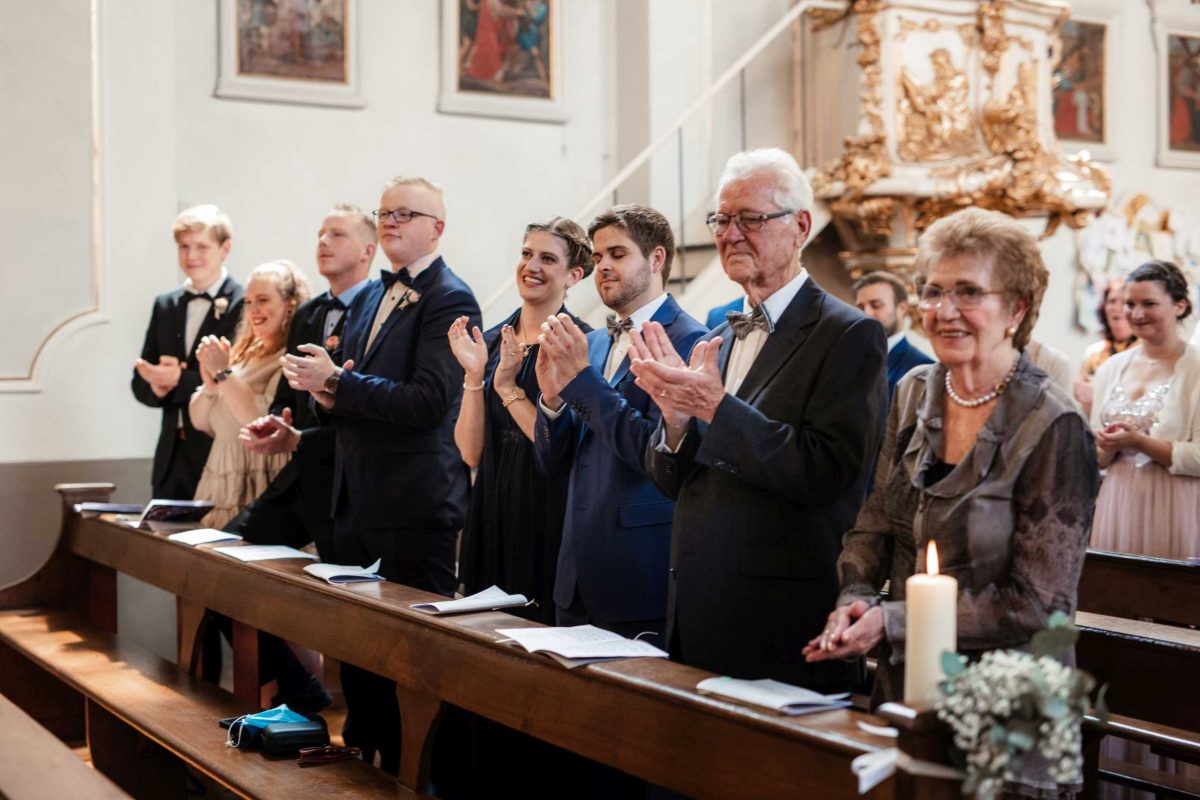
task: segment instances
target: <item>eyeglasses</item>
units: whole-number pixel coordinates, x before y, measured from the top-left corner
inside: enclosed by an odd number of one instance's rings
[[[947,296],[952,304],[958,310],[977,308],[986,296],[996,294],[1003,294],[1005,290],[986,290],[980,287],[971,285],[960,285],[947,290],[931,283],[918,288],[918,306],[923,311],[929,311],[939,309]]]
[[[739,212],[733,215],[729,215],[718,213],[711,213],[706,217],[706,222],[710,230],[715,234],[720,235],[727,231],[731,223],[735,224],[741,232],[750,232],[760,230],[767,221],[795,214],[793,210],[783,210],[777,212],[765,213]]]
[[[407,209],[397,209],[393,210],[377,209],[372,212],[372,214],[380,224],[391,218],[394,222],[402,224],[410,222],[415,217],[427,217],[433,219],[439,219],[434,215]]]

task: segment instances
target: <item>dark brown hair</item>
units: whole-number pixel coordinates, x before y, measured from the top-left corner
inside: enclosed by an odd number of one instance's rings
[[[668,280],[675,251],[674,236],[669,222],[661,213],[649,207],[633,204],[622,204],[613,207],[597,216],[588,227],[588,236],[594,240],[595,234],[600,229],[614,226],[623,229],[637,245],[643,256],[649,258],[655,247],[664,247],[665,257],[661,272],[664,288]]]
[[[595,267],[592,258],[592,247],[588,235],[579,224],[566,217],[556,216],[542,222],[529,223],[525,230],[526,235],[535,231],[547,232],[559,238],[566,246],[568,270],[578,267],[582,267],[584,277],[590,275]]]

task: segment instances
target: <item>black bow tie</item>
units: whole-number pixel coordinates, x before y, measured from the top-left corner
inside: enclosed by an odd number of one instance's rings
[[[202,292],[195,292],[187,289],[187,295],[186,302],[189,303],[196,300],[202,300],[212,302],[212,298],[209,294]]]
[[[407,267],[405,267],[396,272],[386,269],[381,270],[381,278],[386,291],[390,290],[397,280],[406,287],[411,287],[413,282]]]
[[[330,294],[329,294],[322,298],[322,303],[328,311],[339,310],[344,310],[346,307],[344,303],[338,298]]]
[[[734,332],[736,338],[741,341],[752,331],[757,328],[761,329],[769,334],[773,332],[774,325],[763,305],[759,304],[748,313],[742,313],[734,311],[727,312],[726,317]]]
[[[618,321],[616,315],[610,314],[607,318],[607,326],[608,332],[611,338],[616,339],[624,332],[629,332],[633,327],[633,322],[631,318]]]

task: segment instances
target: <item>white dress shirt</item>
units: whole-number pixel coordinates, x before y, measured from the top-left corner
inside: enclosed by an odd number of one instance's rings
[[[323,329],[323,341],[329,338],[348,308],[360,292],[369,282],[368,277],[340,293],[334,296],[331,289],[329,294],[342,303],[342,308],[330,308],[326,314]]]
[[[769,333],[759,328],[755,328],[742,340],[734,340],[726,367],[724,390],[730,394],[736,394],[749,371],[765,344]],[[801,268],[795,277],[763,301],[764,310],[773,324],[780,319],[784,312],[791,303],[808,277],[805,269]],[[733,336],[732,329],[727,335]]]
[[[888,337],[887,342],[887,349],[889,353],[905,338],[905,333],[902,329]]]
[[[405,294],[411,288],[400,281],[396,280],[381,301],[372,327],[368,337],[366,349],[369,350],[384,322],[401,301]],[[410,281],[415,281],[418,275],[430,266],[438,257],[436,251],[419,258],[401,268],[408,270]]]
[[[615,341],[611,343],[605,366],[604,377],[610,383],[618,368],[626,356],[632,343],[629,331],[622,331]],[[633,328],[640,332],[643,325],[650,320],[666,301],[668,295],[665,293],[647,303],[632,313],[628,317],[633,323]]]
[[[190,278],[185,281],[184,288],[186,293],[182,300],[187,303],[185,329],[185,352],[190,354],[194,346],[203,322],[214,304],[220,289],[228,277],[228,270],[222,266],[220,277],[207,289],[202,292],[196,292],[192,287],[192,282]],[[209,302],[193,301],[191,296],[197,294],[207,296]]]

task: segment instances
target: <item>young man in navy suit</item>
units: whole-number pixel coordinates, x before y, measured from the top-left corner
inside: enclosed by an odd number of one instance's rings
[[[655,643],[662,645],[667,600],[668,562],[673,504],[649,481],[642,454],[659,421],[658,409],[635,383],[629,368],[630,332],[652,320],[662,325],[673,349],[685,355],[706,328],[684,312],[665,290],[675,247],[669,222],[653,208],[621,204],[598,216],[588,228],[594,245],[595,281],[604,304],[613,311],[607,328],[585,334],[563,313],[544,322],[538,372],[541,395],[534,442],[536,462],[549,475],[569,474],[568,503],[557,567],[554,598],[559,625],[593,624],[631,637],[648,630],[661,634]]]
[[[232,246],[232,226],[228,217],[215,205],[200,205],[185,210],[176,217],[173,232],[177,247],[179,266],[186,279],[183,287],[156,297],[141,356],[136,359],[131,389],[139,402],[162,410],[161,427],[153,464],[152,486],[153,498],[192,499],[212,444],[211,437],[194,429],[187,410],[190,398],[201,382],[195,351],[200,340],[208,334],[233,340],[242,309],[243,288],[229,276],[224,264]]]
[[[908,341],[903,329],[903,322],[908,312],[908,296],[907,287],[898,277],[886,272],[876,271],[867,274],[857,280],[853,286],[856,306],[865,314],[880,322],[888,339],[887,378],[889,397],[893,392],[896,384],[913,368],[925,364],[932,363],[932,359]]]
[[[446,222],[442,188],[423,178],[399,177],[387,183],[376,213],[381,248],[391,267],[359,294],[349,311],[341,342],[341,367],[321,344],[301,345],[302,356],[286,355],[284,375],[293,389],[309,392],[324,410],[335,433],[333,492],[333,556],[339,563],[366,566],[380,559],[380,573],[389,580],[451,597],[455,589],[455,544],[466,513],[469,474],[452,439],[462,392],[462,370],[450,349],[447,332],[456,318],[466,315],[470,326],[480,325],[480,309],[469,287],[452,272],[436,251]],[[383,769],[394,774],[399,770],[400,724],[395,682],[343,662],[341,679],[349,713],[344,734],[347,745],[359,746],[368,760],[378,751]],[[262,430],[255,433],[291,440],[300,432]]]

